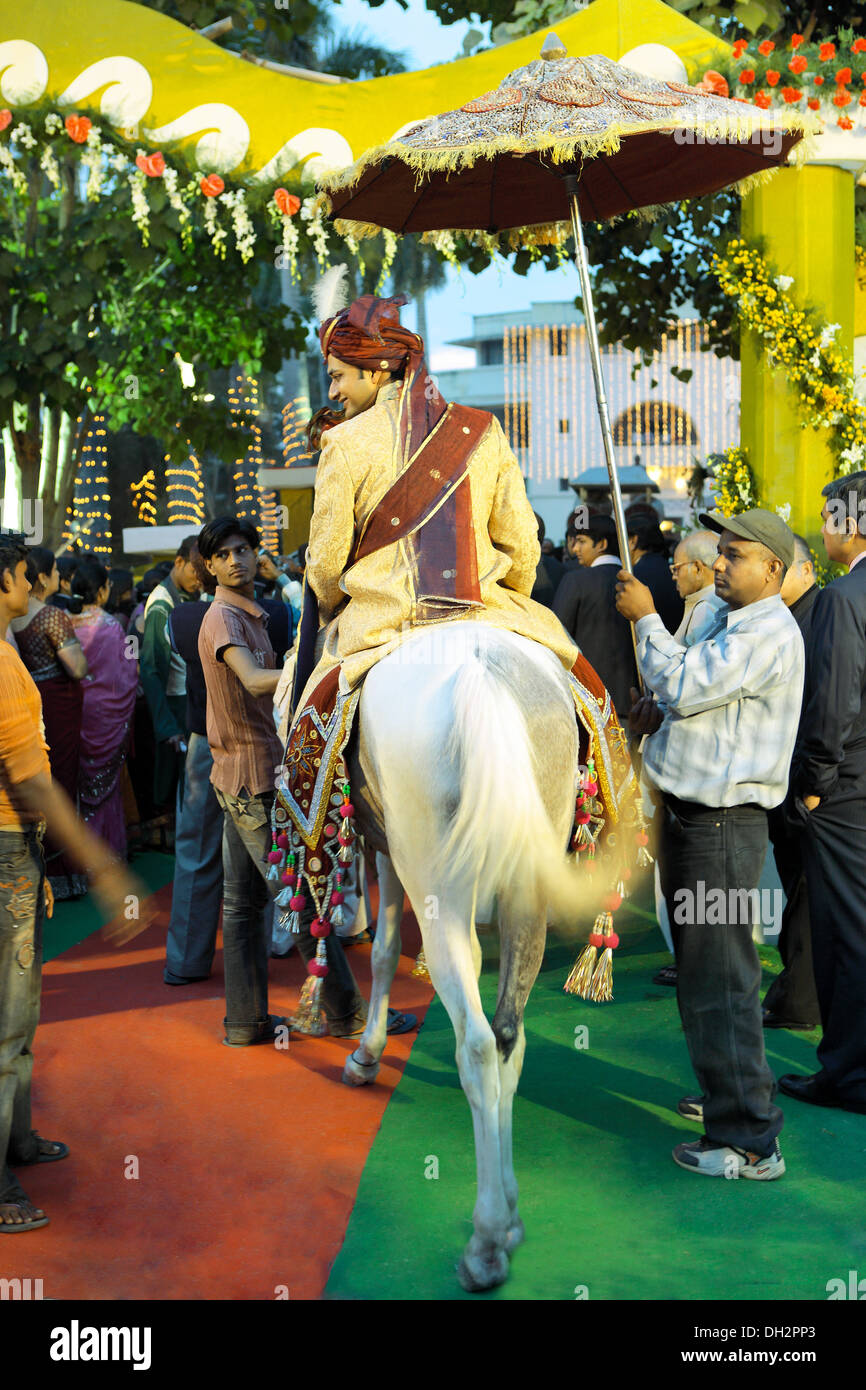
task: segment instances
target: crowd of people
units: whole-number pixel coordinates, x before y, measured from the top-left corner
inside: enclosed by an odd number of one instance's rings
[[[441,511],[434,543],[440,567],[455,529],[475,527],[475,550],[461,546],[433,607],[457,604],[545,644],[571,668],[577,649],[591,662],[623,716],[655,829],[658,915],[674,960],[656,979],[673,985],[698,1090],[682,1098],[678,1113],[703,1124],[704,1136],[673,1151],[679,1166],[710,1176],[780,1177],[782,1114],[764,1046],[764,1027],[823,1028],[815,1075],[781,1077],[781,1091],[808,1103],[866,1113],[866,566],[866,473],[826,486],[821,514],[827,558],[848,571],[819,591],[809,545],[772,512],[703,513],[700,529],[673,536],[646,502],[626,510],[631,572],[624,569],[613,518],[601,508],[572,514],[561,560],[533,520],[516,462],[494,420],[476,449],[486,530],[467,507]],[[0,534],[0,712],[0,1232],[34,1230],[48,1219],[27,1197],[11,1169],[66,1157],[66,1147],[31,1130],[31,1046],[38,1016],[42,920],[55,898],[93,889],[109,916],[143,892],[126,871],[127,826],[175,810],[175,882],[164,972],[166,986],[182,987],[210,975],[221,919],[226,1003],[223,1043],[234,1048],[269,1042],[294,1023],[268,1011],[269,956],[277,952],[268,869],[271,821],[292,683],[280,677],[297,628],[299,584],[266,552],[249,521],[224,515],[182,542],[175,557],[134,583],[131,572],[106,569],[94,554],[63,556]],[[358,681],[416,601],[407,582],[392,592],[387,541],[351,570],[355,495],[384,496],[376,449],[366,458],[340,452],[359,432],[336,433],[322,454],[306,574],[330,635],[318,662]],[[371,301],[322,327],[322,352],[346,422],[362,415],[400,441],[392,421],[412,398],[402,381],[421,384],[405,429],[435,430],[419,338],[400,327],[393,301]],[[362,1032],[368,1011],[344,952],[365,931],[363,911],[329,938],[321,1001],[331,1034],[351,1038]],[[762,1006],[753,908],[770,840],[787,898],[779,946],[784,967]],[[317,951],[310,913],[302,914],[297,949],[307,962]],[[388,1032],[407,1031],[417,1020],[391,1010]],[[419,549],[409,578],[428,563]]]

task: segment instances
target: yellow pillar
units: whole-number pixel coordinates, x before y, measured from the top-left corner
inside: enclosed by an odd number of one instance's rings
[[[743,198],[742,234],[749,243],[761,239],[765,256],[778,273],[795,279],[789,291],[798,306],[816,310],[826,325],[840,324],[835,343],[849,358],[853,355],[854,315],[854,177],[841,167],[810,165],[780,170],[771,180]],[[790,525],[814,542],[820,531],[820,489],[834,474],[833,460],[823,430],[803,429],[796,390],[790,388],[784,371],[770,371],[761,341],[749,331],[742,332],[741,443],[748,449],[761,503],[770,509],[785,503],[791,503]]]

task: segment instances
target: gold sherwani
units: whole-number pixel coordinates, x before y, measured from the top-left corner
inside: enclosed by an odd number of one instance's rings
[[[382,387],[372,407],[327,431],[318,468],[305,576],[319,599],[320,622],[328,627],[322,655],[300,701],[336,662],[341,664],[341,690],[353,689],[375,662],[399,645],[419,621],[415,577],[405,542],[385,545],[352,565],[349,560],[367,519],[404,469],[398,427],[399,383]],[[496,418],[492,418],[472,456],[468,470],[481,606],[459,606],[454,617],[438,621],[480,620],[535,640],[553,650],[569,670],[579,652],[552,611],[530,599],[540,555],[536,522],[517,461]]]

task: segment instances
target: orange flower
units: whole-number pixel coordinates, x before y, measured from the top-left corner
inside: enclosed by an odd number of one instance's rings
[[[838,107],[843,108],[849,106],[853,100],[853,94],[845,88],[839,88],[833,97],[833,103]]]
[[[801,90],[790,86],[787,86],[781,89],[784,101],[788,104],[798,103],[802,96]]]
[[[212,174],[201,179],[200,184],[201,190],[205,196],[209,198],[216,197],[224,191],[225,185],[223,179],[217,174]]]
[[[825,79],[821,74],[814,76],[814,85],[819,86],[824,85]]]
[[[766,75],[766,81],[770,87],[775,87],[778,83],[781,76],[780,72],[769,68]]]
[[[5,129],[12,123],[12,112],[7,108],[0,110],[0,131]]]
[[[755,70],[750,68],[741,71],[738,79],[740,84],[747,85],[752,83],[755,79]]]
[[[733,45],[733,56],[735,59],[739,59],[748,46],[748,40],[740,38],[736,40]]]
[[[72,114],[65,119],[65,129],[72,140],[77,143],[84,143],[91,128],[92,122],[88,117]]]
[[[852,47],[852,52],[856,54],[862,52],[866,51],[866,38],[858,38],[854,43]]]
[[[772,104],[770,93],[762,89],[757,92],[754,97],[754,104],[763,109],[768,109]]]
[[[824,62],[831,61],[836,55],[836,45],[830,41],[820,44],[819,55],[820,60]]]
[[[837,125],[845,131],[853,129],[853,122],[848,116],[841,116],[838,120]]]
[[[805,42],[804,35],[796,33],[791,36],[791,49],[797,49]]]
[[[803,55],[797,55],[789,62],[788,67],[791,72],[798,75],[806,70],[808,66],[808,61]]]
[[[820,109],[821,104],[819,99],[813,97],[808,99],[808,106],[811,110],[815,111]]]
[[[298,196],[290,193],[285,188],[281,187],[275,190],[273,197],[275,203],[281,214],[293,216],[297,213],[301,205],[301,201]]]
[[[149,155],[139,155],[135,158],[137,167],[149,177],[160,177],[165,171],[166,166],[164,157],[161,152],[157,151]]]
[[[866,107],[866,92],[860,93],[859,102],[860,106]]]
[[[846,86],[852,81],[852,69],[849,67],[845,67],[838,70],[835,75],[835,80],[838,85],[842,86]]]
[[[762,56],[769,57],[774,50],[776,46],[774,42],[769,40],[764,40],[758,47],[758,51]]]

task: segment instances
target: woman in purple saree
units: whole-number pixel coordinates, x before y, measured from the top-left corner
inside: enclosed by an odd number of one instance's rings
[[[80,813],[92,829],[123,858],[126,854],[127,838],[120,776],[129,750],[138,681],[138,661],[132,655],[120,623],[102,609],[110,591],[108,572],[99,562],[84,560],[75,568],[72,589],[83,601],[82,613],[73,618],[75,633],[87,658],[89,674],[84,680],[79,773]]]

